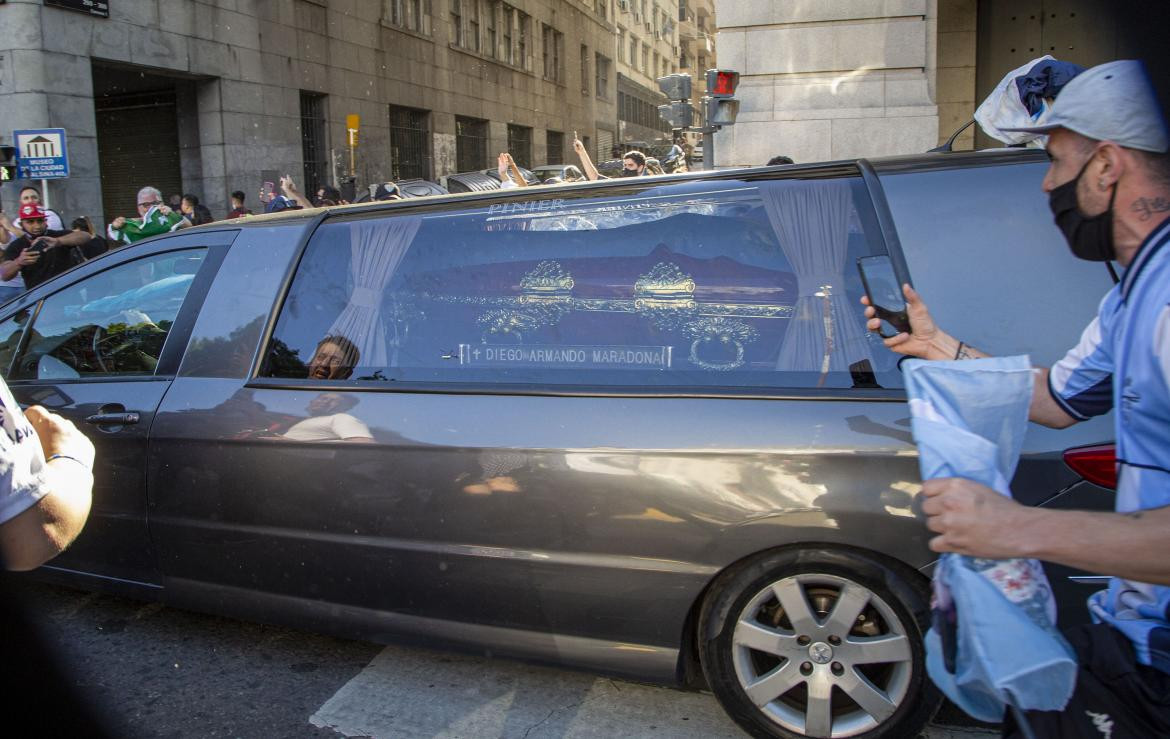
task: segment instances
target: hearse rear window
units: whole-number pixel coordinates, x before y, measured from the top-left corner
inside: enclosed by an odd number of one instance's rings
[[[858,299],[863,292],[855,265],[859,256],[884,253],[860,178],[698,182],[570,197],[542,187],[530,197],[431,213],[337,218],[322,224],[308,245],[283,308],[261,374],[268,377],[361,383],[433,383],[646,388],[834,388],[899,384],[893,356],[865,330]]]

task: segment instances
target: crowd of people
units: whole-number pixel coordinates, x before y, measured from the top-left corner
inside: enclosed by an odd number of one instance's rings
[[[145,186],[137,192],[135,217],[118,216],[109,223],[104,234],[98,234],[87,216],[76,217],[67,228],[59,212],[42,206],[42,194],[36,186],[28,185],[20,190],[17,218],[13,220],[0,210],[0,304],[66,270],[115,248],[183,228],[211,223],[217,219],[194,193],[172,194],[164,200],[162,192],[153,186]],[[349,203],[337,187],[321,185],[311,197],[303,194],[288,174],[275,183],[265,182],[257,196],[265,214],[294,209],[334,206]],[[639,150],[630,150],[621,156],[622,168],[617,176],[625,177],[664,174],[662,166]],[[530,186],[510,153],[499,154],[498,171],[501,189]],[[574,135],[573,148],[578,155],[585,180],[608,179],[593,162],[584,143]],[[394,182],[371,184],[369,199],[377,201],[399,200],[403,196]],[[665,159],[677,171],[685,171],[689,145],[680,136]],[[237,189],[230,196],[230,209],[224,218],[233,219],[254,214],[246,205],[247,195]],[[552,185],[575,181],[571,175],[564,179],[553,176],[541,184]]]

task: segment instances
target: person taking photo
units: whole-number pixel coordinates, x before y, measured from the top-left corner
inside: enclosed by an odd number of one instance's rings
[[[1170,736],[1170,153],[1170,135],[1141,63],[1119,60],[1083,71],[1060,91],[1045,125],[1015,130],[1045,133],[1051,162],[1043,182],[1052,213],[1074,256],[1091,261],[1115,261],[1125,269],[1122,279],[1106,296],[1078,344],[1051,368],[1036,369],[1030,420],[1060,429],[1114,411],[1118,481],[1115,513],[1068,511],[1028,507],[965,478],[934,479],[923,484],[924,507],[933,550],[994,559],[1033,558],[1112,576],[1108,589],[1092,595],[1087,603],[1095,624],[1065,630],[1080,664],[1076,689],[1064,712],[1027,712],[1026,719],[1036,737],[1109,737],[1113,739]],[[884,340],[893,351],[925,359],[950,360],[989,356],[937,327],[921,297],[905,284],[911,331]],[[874,308],[863,298],[870,331],[881,328]],[[1028,735],[1008,716],[1003,735],[1012,737]]]

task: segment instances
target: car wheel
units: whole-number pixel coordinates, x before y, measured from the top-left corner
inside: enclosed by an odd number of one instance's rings
[[[927,588],[910,569],[903,573],[874,559],[851,552],[823,549],[783,551],[765,555],[721,575],[709,590],[699,622],[700,659],[707,682],[728,715],[755,737],[914,737],[929,722],[941,700],[936,688],[926,680],[923,635],[929,620]]]

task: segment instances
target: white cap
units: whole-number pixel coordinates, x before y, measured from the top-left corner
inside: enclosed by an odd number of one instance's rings
[[[1086,70],[1068,82],[1058,94],[1044,124],[1031,127],[1005,128],[1001,130],[1037,133],[1046,133],[1056,128],[1064,128],[1095,140],[1107,140],[1127,148],[1163,153],[1170,149],[1170,137],[1157,100],[1142,63],[1135,60],[1120,60],[1099,65]]]

